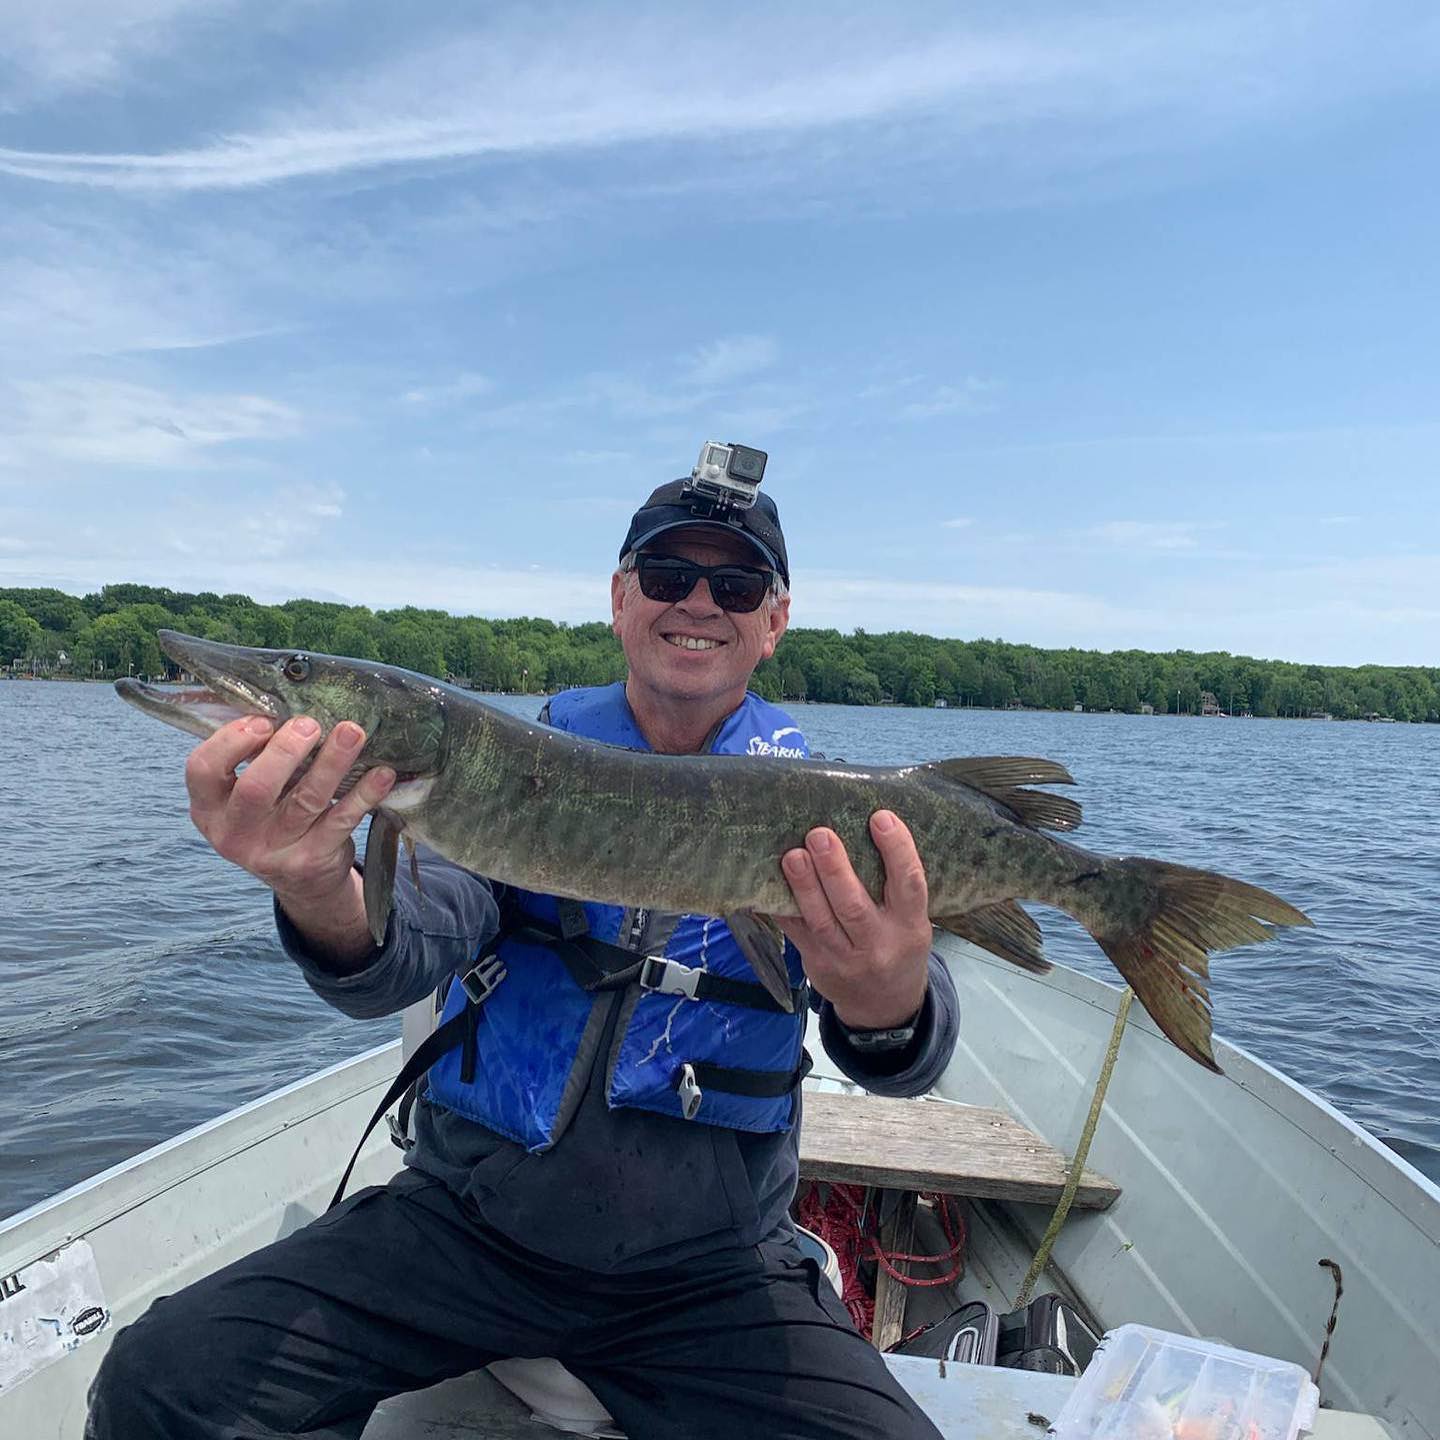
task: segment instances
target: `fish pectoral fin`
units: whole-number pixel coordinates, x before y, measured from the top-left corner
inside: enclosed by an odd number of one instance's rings
[[[411,877],[415,888],[418,894],[423,894],[419,865],[418,848],[415,841],[410,836],[405,835],[405,844],[408,854]]]
[[[744,911],[722,917],[740,949],[766,991],[786,1013],[793,1013],[794,1005],[792,990],[784,955],[785,937],[771,918]]]
[[[1038,757],[997,757],[964,757],[934,762],[922,768],[946,781],[965,785],[984,794],[1010,810],[1024,823],[1032,827],[1063,831],[1073,830],[1080,825],[1082,812],[1079,803],[1068,797],[1021,787],[1039,784],[1075,784],[1066,767]]]
[[[1053,968],[1043,956],[1041,934],[1038,923],[1016,902],[1012,900],[990,904],[960,915],[933,917],[934,924],[1032,973],[1045,974]]]
[[[381,810],[373,811],[365,854],[363,874],[363,892],[367,921],[371,936],[377,946],[384,944],[392,904],[400,838],[403,831],[401,823]]]

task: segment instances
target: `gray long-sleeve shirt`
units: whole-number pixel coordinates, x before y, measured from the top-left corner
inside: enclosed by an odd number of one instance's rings
[[[578,1112],[553,1149],[536,1154],[421,1096],[415,1111],[415,1141],[406,1163],[438,1178],[475,1205],[482,1219],[521,1246],[561,1263],[597,1272],[634,1270],[679,1263],[702,1252],[753,1245],[785,1229],[798,1174],[798,1126],[788,1132],[756,1134],[606,1104],[604,1076],[618,1005],[595,1058]],[[281,942],[318,996],[350,1016],[367,1019],[396,1012],[434,992],[448,977],[465,971],[498,927],[498,908],[489,882],[429,852],[421,851],[423,894],[401,870],[385,943],[362,970],[340,975],[311,953],[283,911],[275,907]],[[958,1004],[952,980],[941,961],[931,955],[929,988],[912,1044],[897,1057],[866,1058],[850,1045],[827,1002],[820,1007],[819,1032],[826,1050],[845,1074],[875,1093],[896,1096],[920,1095],[934,1084],[952,1055],[958,1028]]]

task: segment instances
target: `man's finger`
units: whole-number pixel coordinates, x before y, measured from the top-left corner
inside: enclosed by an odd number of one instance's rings
[[[354,763],[366,738],[364,730],[353,722],[345,721],[337,725],[326,739],[314,761],[287,797],[285,819],[281,827],[298,835],[307,830],[317,817],[329,809],[339,784]]]
[[[273,723],[261,717],[249,716],[227,723],[190,752],[185,766],[185,777],[193,811],[209,811],[225,805],[236,779],[236,768],[263,748],[274,731]]]
[[[879,921],[879,914],[874,901],[855,873],[843,844],[835,832],[824,827],[816,827],[806,836],[806,851],[810,856],[829,905],[851,944],[858,949],[868,949]]]
[[[806,947],[814,948],[814,933],[804,921],[796,916],[787,916],[775,915],[770,917],[785,936],[801,953],[803,958]]]
[[[870,826],[872,837],[885,867],[884,903],[887,910],[906,913],[928,914],[928,887],[924,867],[910,831],[901,819],[891,811],[881,809],[871,817]]]
[[[284,791],[302,762],[314,747],[319,737],[320,727],[311,717],[301,716],[287,721],[274,735],[264,749],[235,781],[230,798],[230,809],[239,830],[247,829],[271,817]]]
[[[378,767],[365,773],[352,790],[330,807],[327,814],[314,826],[312,833],[323,838],[326,843],[338,844],[353,831],[370,811],[378,807],[393,787],[396,779],[395,772],[387,767]]]
[[[815,941],[824,947],[849,946],[848,938],[837,919],[816,873],[812,856],[807,849],[793,849],[782,856],[782,870],[794,897],[801,922],[807,927]]]

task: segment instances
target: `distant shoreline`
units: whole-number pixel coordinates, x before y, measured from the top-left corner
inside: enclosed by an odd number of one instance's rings
[[[1256,721],[1280,720],[1289,723],[1341,722],[1347,718],[1331,715],[1311,716],[1237,715],[1219,714],[1211,715],[1165,712],[1147,714],[1110,709],[1078,712],[1056,708],[1017,706],[956,705],[919,707],[889,701],[869,705],[838,701],[825,701],[781,696],[781,703],[792,708],[828,705],[859,709],[895,709],[910,710],[920,708],[958,712],[983,711],[989,713],[1038,714],[1126,715],[1139,719],[1176,720],[1203,720],[1222,719]],[[63,683],[85,685],[112,685],[119,677],[82,677],[62,675],[11,675],[0,671],[0,683],[11,681],[29,683]],[[498,695],[544,700],[560,691],[531,691],[482,690],[473,686],[456,685],[478,695]],[[1398,724],[1403,723],[1424,724],[1424,721],[1397,721],[1389,717],[1350,717],[1360,723]],[[172,680],[152,680],[147,676],[139,676],[142,681],[159,684],[176,683]]]
[[[949,639],[909,632],[870,633],[793,627],[755,672],[751,687],[766,699],[787,703],[1100,713],[1183,714],[1206,718],[1344,719],[1440,723],[1440,668],[1428,666],[1319,666],[1219,652],[1053,649],[995,639]],[[409,606],[387,611],[305,599],[263,606],[246,595],[184,592],[135,584],[115,584],[79,598],[57,589],[0,589],[0,659],[78,680],[167,673],[155,632],[168,628],[226,643],[334,654],[382,662],[488,692],[545,695],[576,686],[609,684],[625,677],[625,657],[607,621],[566,624],[535,617],[485,618]]]

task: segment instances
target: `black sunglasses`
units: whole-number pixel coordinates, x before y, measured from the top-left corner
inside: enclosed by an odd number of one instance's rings
[[[673,605],[688,597],[701,577],[706,580],[713,600],[722,610],[735,613],[751,613],[759,607],[773,583],[774,571],[734,564],[706,566],[680,557],[641,555],[635,560],[641,593],[648,599]]]

